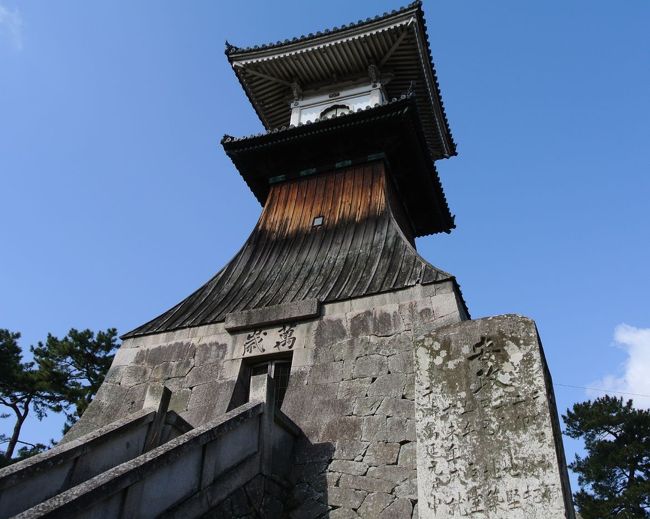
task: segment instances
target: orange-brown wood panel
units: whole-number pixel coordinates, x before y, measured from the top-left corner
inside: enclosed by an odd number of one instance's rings
[[[359,165],[311,177],[302,178],[272,186],[263,211],[258,224],[258,229],[269,233],[276,238],[286,237],[312,230],[314,218],[323,216],[323,226],[329,228],[351,222],[359,222],[369,218],[376,217],[386,210],[387,205],[385,171],[382,163],[378,162]]]

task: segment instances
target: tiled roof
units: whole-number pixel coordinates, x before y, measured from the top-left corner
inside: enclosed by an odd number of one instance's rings
[[[389,81],[382,82],[389,97],[398,97],[412,88],[416,94],[426,139],[434,159],[445,158],[456,154],[456,149],[447,120],[432,59],[421,2],[414,2],[406,7],[369,19],[271,44],[242,48],[227,44],[226,54],[242,86],[266,129],[271,130],[288,124],[290,116],[291,85],[296,81],[304,89],[317,88],[326,89],[334,77],[341,79],[367,76],[369,65],[375,64]]]
[[[398,9],[385,12],[379,15],[336,27],[282,40],[279,40],[274,43],[270,43],[245,47],[240,47],[233,45],[226,41],[226,47],[225,51],[226,55],[244,53],[270,49],[289,45],[290,44],[299,43],[323,36],[336,34],[346,30],[362,27],[371,23],[383,20],[408,11],[415,8],[421,8],[422,2],[419,0]]]
[[[276,134],[283,132],[291,131],[298,128],[306,128],[319,123],[336,119],[344,121],[349,118],[352,119],[356,115],[364,112],[371,113],[376,109],[392,105],[396,105],[406,99],[414,97],[412,93],[406,93],[397,98],[393,98],[381,104],[377,104],[360,108],[355,111],[348,111],[337,113],[333,112],[332,114],[317,118],[312,121],[308,121],[304,123],[299,123],[296,125],[285,125],[249,135],[238,137],[225,134],[220,142],[223,144],[241,141],[246,141],[250,142],[255,139]],[[395,112],[388,115],[395,115]]]
[[[293,182],[286,182],[275,186],[253,232],[240,251],[221,271],[185,300],[153,320],[126,334],[125,338],[221,322],[230,313],[314,299],[324,303],[365,296],[448,280],[455,282],[453,276],[434,267],[421,258],[402,230],[388,194],[391,187],[380,160]],[[323,216],[322,226],[313,228],[313,218]]]
[[[375,106],[294,126],[276,128],[251,136],[238,138],[227,135],[222,138],[222,145],[259,202],[264,205],[273,179],[280,177],[285,180],[295,176],[302,176],[306,170],[314,173],[332,168],[339,161],[356,158],[362,161],[370,155],[381,154],[390,164],[392,178],[399,186],[400,198],[408,214],[415,236],[423,236],[434,233],[447,232],[454,228],[454,219],[449,209],[436,168],[427,148],[415,95],[411,93]]]

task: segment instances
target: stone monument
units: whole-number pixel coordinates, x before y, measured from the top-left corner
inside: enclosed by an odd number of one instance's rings
[[[422,5],[417,3],[371,19],[269,45],[241,48],[226,44],[226,57],[266,131],[244,139],[225,135],[221,145],[263,208],[257,225],[237,255],[209,281],[170,310],[126,334],[105,381],[85,414],[55,449],[0,471],[0,517],[124,517],[537,518],[574,518],[552,388],[534,322],[514,315],[472,321],[455,278],[424,260],[416,251],[414,238],[453,230],[454,224],[434,162],[456,155],[432,61]]]

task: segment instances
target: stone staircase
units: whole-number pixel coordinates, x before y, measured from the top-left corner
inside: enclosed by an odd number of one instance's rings
[[[56,447],[49,451],[15,464],[0,471],[0,517],[37,518],[95,518],[206,517],[228,497],[248,487],[248,495],[260,497],[251,506],[270,506],[277,511],[282,507],[282,490],[286,487],[285,478],[290,470],[294,440],[301,433],[296,425],[274,406],[269,382],[266,401],[250,402],[194,429],[173,411],[166,411],[170,396],[169,390],[164,392],[157,410],[145,409],[90,434]]]

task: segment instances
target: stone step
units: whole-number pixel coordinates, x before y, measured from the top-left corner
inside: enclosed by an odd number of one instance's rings
[[[171,394],[168,390],[160,397],[158,408],[148,407],[81,437],[61,444],[45,452],[4,468],[0,472],[0,519],[15,515],[39,503],[64,492],[120,464],[133,459],[150,449],[191,430],[192,426],[173,411],[167,412],[167,408]]]
[[[249,402],[210,422],[189,431],[127,461],[113,467],[28,509],[16,516],[20,519],[50,517],[80,518],[93,517],[137,518],[162,517],[200,517],[216,507],[228,497],[256,479],[286,475],[290,467],[293,445],[299,430],[285,415],[262,402]]]

